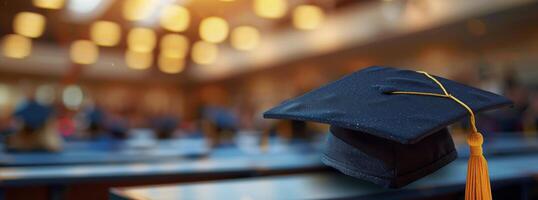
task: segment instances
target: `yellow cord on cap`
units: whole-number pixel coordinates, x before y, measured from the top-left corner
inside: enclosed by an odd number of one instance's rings
[[[488,200],[492,198],[487,163],[483,155],[482,149],[483,139],[483,135],[477,131],[476,124],[475,115],[471,108],[459,99],[448,93],[444,86],[434,77],[423,71],[417,71],[423,74],[435,82],[443,92],[443,94],[423,92],[405,91],[396,91],[391,94],[401,94],[416,95],[440,97],[452,99],[466,109],[470,115],[470,123],[473,132],[467,137],[467,142],[470,147],[471,154],[468,163],[468,167],[466,184],[465,197],[466,200]]]

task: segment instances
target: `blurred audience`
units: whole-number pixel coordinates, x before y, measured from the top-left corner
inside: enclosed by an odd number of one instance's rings
[[[54,116],[54,111],[52,107],[43,105],[37,102],[33,96],[30,96],[20,104],[13,114],[13,119],[16,125],[14,128],[16,133],[10,136],[9,136],[6,142],[8,150],[19,151],[38,151],[42,150],[49,151],[57,151],[61,150],[61,139],[57,132],[56,126],[58,121]]]
[[[99,106],[97,105],[91,105],[82,110],[83,121],[85,119],[87,132],[90,139],[94,139],[97,138],[103,134],[104,134],[105,127],[105,113],[103,109]]]
[[[172,138],[174,133],[178,126],[179,120],[177,117],[172,114],[168,114],[167,113],[163,114],[158,114],[151,117],[149,121],[150,121],[150,127],[155,131],[157,139],[168,139]]]
[[[315,139],[328,131],[328,127],[317,124],[298,121],[272,120],[260,120],[265,107],[276,103],[258,102],[243,93],[236,96],[230,95],[225,88],[210,87],[202,95],[198,102],[194,101],[199,108],[197,113],[183,118],[184,114],[174,109],[168,109],[163,105],[161,109],[145,110],[137,107],[136,103],[128,102],[119,107],[104,106],[98,103],[87,103],[79,109],[70,109],[58,103],[49,105],[41,103],[30,92],[19,104],[10,115],[4,114],[0,116],[0,133],[5,142],[8,149],[21,151],[36,150],[57,151],[61,150],[62,138],[69,140],[120,140],[129,139],[133,129],[150,129],[156,139],[168,139],[178,137],[202,136],[208,138],[208,144],[213,147],[231,145],[235,145],[234,140],[238,132],[247,132],[255,134],[261,138],[260,143],[267,142],[267,137],[278,137],[286,141]],[[521,83],[515,70],[507,67],[500,77],[495,77],[492,72],[487,72],[488,77],[478,77],[479,82],[475,83],[487,89],[502,93],[514,102],[513,107],[482,114],[479,117],[481,128],[486,130],[486,136],[492,136],[505,133],[535,137],[538,125],[538,90]],[[296,88],[286,96],[294,96],[304,93],[305,89]],[[215,100],[215,93],[220,99]],[[461,123],[464,129],[466,123]],[[289,87],[300,87],[293,85]]]
[[[529,107],[529,89],[522,84],[517,78],[517,74],[515,70],[511,68],[507,68],[504,72],[504,76],[502,80],[503,89],[502,93],[513,102],[513,106],[486,113],[480,116],[482,128],[488,130],[488,134],[512,133],[523,134],[525,123],[527,113],[532,113],[537,111]]]

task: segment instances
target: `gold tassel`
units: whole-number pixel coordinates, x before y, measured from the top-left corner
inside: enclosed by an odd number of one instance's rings
[[[441,83],[434,77],[425,72],[419,71],[417,73],[422,73],[436,83],[442,91],[443,94],[435,93],[408,91],[395,91],[391,94],[399,94],[416,95],[431,96],[451,99],[458,103],[468,111],[470,120],[471,127],[473,131],[467,138],[467,142],[470,147],[471,154],[468,163],[467,178],[466,182],[465,197],[466,200],[491,200],[492,198],[487,163],[482,151],[483,137],[481,133],[479,133],[476,127],[476,122],[474,112],[468,105],[449,93]]]
[[[483,138],[481,134],[477,132],[468,135],[467,142],[470,147],[470,152],[471,154],[468,163],[468,167],[466,184],[465,197],[466,200],[488,200],[492,199],[488,169],[487,162],[482,152],[482,148]]]

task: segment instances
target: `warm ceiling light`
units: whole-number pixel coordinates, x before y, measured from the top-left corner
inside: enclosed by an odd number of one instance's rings
[[[117,45],[120,40],[121,34],[121,29],[119,25],[117,23],[109,21],[98,21],[94,23],[93,23],[91,27],[90,35],[92,40],[98,45],[103,46],[113,46]]]
[[[129,32],[127,41],[128,45],[128,48],[133,51],[142,52],[149,52],[153,50],[155,46],[156,42],[156,36],[153,30],[146,28],[134,28]]]
[[[5,35],[2,43],[2,47],[3,53],[6,57],[15,58],[23,58],[27,57],[30,53],[31,52],[32,44],[31,39],[25,37],[20,35],[14,34]]]
[[[184,31],[188,28],[190,21],[190,15],[188,10],[184,7],[176,5],[171,5],[164,8],[162,14],[160,18],[160,22],[161,26],[167,30],[175,32],[179,32]]]
[[[46,21],[44,16],[40,14],[31,12],[20,12],[15,16],[13,26],[15,34],[16,33],[27,37],[34,38],[41,36],[44,30]]]
[[[228,35],[229,29],[228,24],[224,19],[217,17],[208,17],[203,20],[200,24],[199,33],[201,38],[206,41],[208,42],[217,43],[224,41]]]
[[[183,71],[185,66],[185,60],[181,58],[173,58],[162,55],[160,57],[159,55],[158,66],[159,68],[162,72],[170,74],[174,74],[179,73]]]
[[[48,9],[58,9],[62,8],[65,2],[64,0],[33,0],[33,5],[37,7]]]
[[[258,30],[256,28],[249,26],[241,26],[236,28],[232,31],[231,38],[231,45],[235,48],[239,50],[251,50],[257,47],[259,43],[260,38],[260,34]]]
[[[70,52],[71,59],[74,63],[87,65],[88,64],[92,64],[96,62],[98,58],[99,54],[99,52],[98,48],[92,41],[86,40],[76,40],[78,41],[74,41],[71,45]]]
[[[168,34],[164,36],[163,36],[160,43],[161,50],[161,54],[162,54],[167,57],[174,58],[185,58],[186,55],[188,51],[189,45],[188,39],[185,36],[177,34]]]
[[[268,18],[272,19],[279,18],[283,17],[286,13],[287,9],[287,1],[285,0],[255,0],[253,5],[254,9],[254,12],[259,16],[264,18]]]
[[[132,69],[140,70],[150,68],[153,62],[153,53],[151,52],[139,52],[128,50],[127,49],[125,56],[125,61],[128,67]]]
[[[209,64],[213,63],[216,59],[218,55],[218,48],[215,44],[203,41],[199,41],[195,43],[194,44],[192,48],[192,53],[191,55],[194,62],[198,64]]]
[[[97,13],[101,13],[100,8],[102,5],[103,7],[104,0],[70,0],[67,6],[69,11],[77,15],[91,15]]]
[[[123,5],[123,17],[128,20],[133,21],[138,21],[146,18],[151,15],[152,11],[153,11],[155,6],[158,2],[155,1],[157,0],[126,0]]]
[[[301,5],[297,7],[296,7],[293,12],[293,23],[296,28],[304,30],[311,30],[316,28],[321,24],[324,19],[324,13],[322,9],[320,7],[312,5]]]

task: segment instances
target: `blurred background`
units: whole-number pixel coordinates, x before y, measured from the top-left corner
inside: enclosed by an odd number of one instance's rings
[[[499,154],[537,152],[538,96],[538,1],[527,0],[258,0],[0,0],[0,142],[0,195],[8,198],[85,198],[92,199],[106,198],[108,188],[114,186],[172,183],[326,170],[316,159],[329,127],[320,124],[262,119],[262,113],[268,108],[366,67],[376,65],[421,70],[506,96],[516,103],[514,107],[481,114],[478,123],[486,137],[495,139]],[[464,121],[451,127],[458,146],[465,148],[464,137],[469,125]],[[261,169],[267,174],[238,173]]]

